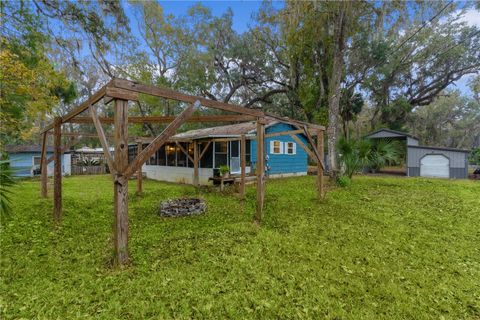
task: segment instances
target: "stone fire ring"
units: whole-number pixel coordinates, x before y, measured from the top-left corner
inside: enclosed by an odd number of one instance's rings
[[[204,213],[206,209],[206,204],[204,200],[196,198],[182,198],[176,199],[168,200],[161,202],[159,210],[159,215],[165,217],[177,217],[194,215],[198,215]]]

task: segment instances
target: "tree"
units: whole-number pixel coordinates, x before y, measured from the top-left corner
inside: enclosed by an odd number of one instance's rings
[[[427,145],[435,145],[468,149],[475,147],[480,139],[480,103],[476,100],[463,95],[457,90],[444,91],[444,94],[436,99],[429,105],[416,108],[409,121],[409,125],[415,135],[419,137],[421,141]]]

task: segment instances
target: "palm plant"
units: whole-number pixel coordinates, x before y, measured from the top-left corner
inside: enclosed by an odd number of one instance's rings
[[[371,140],[362,139],[358,140],[341,138],[338,143],[339,159],[342,165],[345,175],[351,178],[353,174],[367,167],[377,170],[386,165],[396,163],[400,160],[402,152],[400,144],[396,141],[382,141],[374,142]]]
[[[370,155],[370,167],[376,171],[383,167],[387,165],[397,164],[402,156],[402,151],[401,144],[397,141],[381,140],[374,143],[372,143],[372,147]]]
[[[371,144],[369,140],[363,140],[347,139],[342,137],[339,141],[338,146],[339,155],[339,159],[342,165],[345,175],[351,178],[355,172],[358,172],[361,168],[366,167],[370,165],[371,153]]]
[[[11,212],[11,203],[10,194],[12,193],[11,188],[15,183],[13,176],[13,171],[10,167],[10,163],[9,160],[0,160],[0,217]]]

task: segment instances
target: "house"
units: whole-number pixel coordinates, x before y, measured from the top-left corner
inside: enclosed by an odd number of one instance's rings
[[[218,174],[218,169],[222,166],[228,166],[232,175],[240,174],[241,168],[241,146],[240,139],[243,134],[246,139],[246,174],[253,174],[257,159],[256,148],[256,123],[250,122],[192,130],[174,135],[169,142],[163,145],[142,167],[142,172],[146,173],[147,178],[165,181],[193,184],[194,172],[192,160],[194,143],[198,143],[201,156],[199,163],[199,184],[208,184],[210,178]],[[278,133],[287,131],[298,130],[294,125],[277,121],[270,121],[265,125],[266,164],[267,174],[271,177],[279,177],[303,175],[307,175],[308,156],[305,150],[297,145],[299,140],[306,146],[307,138],[301,133],[296,134],[296,139],[287,134],[279,135]],[[136,146],[132,145],[129,148],[129,156],[132,160],[136,152]],[[141,142],[144,147],[153,139],[142,139]]]
[[[17,177],[30,177],[40,173],[39,172],[41,157],[41,145],[32,144],[30,145],[5,145],[5,151],[8,155],[10,162],[10,166],[13,171],[13,175]],[[53,162],[48,164],[48,169],[47,171],[49,175],[53,175]],[[53,147],[47,147],[47,158],[53,155]]]
[[[65,151],[62,155],[62,175],[68,175],[103,174],[107,173],[104,159],[103,148],[97,148],[83,147],[76,150],[71,150]],[[10,165],[14,172],[14,176],[21,177],[32,177],[40,174],[41,150],[41,145],[6,145],[5,150],[10,160]],[[49,161],[47,168],[47,173],[50,177],[53,173],[54,161]],[[53,147],[47,147],[47,151],[46,158],[49,159],[53,154]]]
[[[405,142],[406,156],[406,176],[436,177],[441,178],[456,178],[463,179],[468,178],[468,157],[469,151],[465,150],[450,148],[426,146],[420,146],[418,138],[403,132],[387,129],[380,129],[365,136],[365,138],[374,139],[400,140]]]

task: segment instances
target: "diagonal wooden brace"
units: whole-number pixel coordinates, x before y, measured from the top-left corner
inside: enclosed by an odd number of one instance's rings
[[[320,156],[315,144],[306,126],[304,126],[303,129],[309,143],[312,147],[313,151],[313,155],[314,154],[316,159],[321,166],[324,171],[325,169],[325,167],[323,161]]]
[[[103,152],[111,173],[114,174],[117,172],[115,164],[113,160],[113,158],[110,153],[109,146],[102,126],[94,106],[90,106],[90,111],[92,119],[98,135],[98,137],[102,146]]]
[[[197,101],[189,106],[180,114],[165,128],[163,132],[159,135],[138,155],[135,158],[122,175],[127,179],[135,172],[164,144],[174,135],[176,131],[181,125],[185,123],[187,119],[191,117],[194,111],[200,107],[200,103],[197,99]]]

